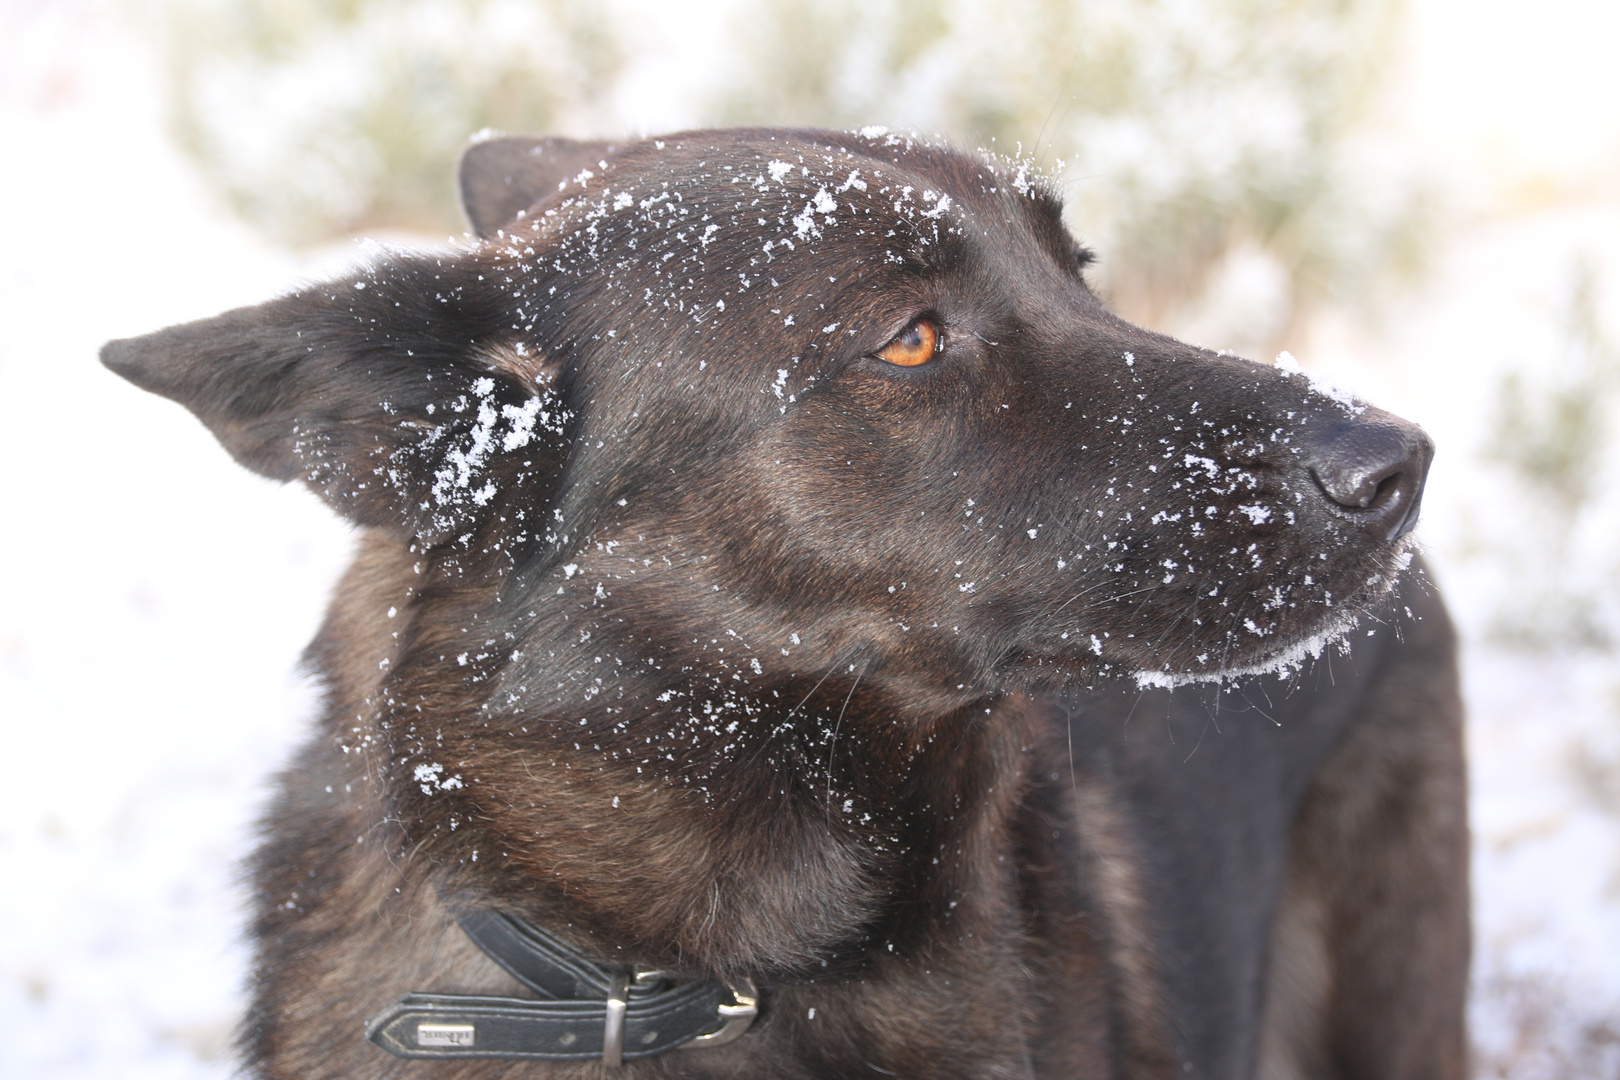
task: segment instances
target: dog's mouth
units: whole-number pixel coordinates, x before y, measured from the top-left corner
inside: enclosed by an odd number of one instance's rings
[[[1261,676],[1291,677],[1320,657],[1330,648],[1348,645],[1351,633],[1372,604],[1391,590],[1400,574],[1412,562],[1413,551],[1407,550],[1394,560],[1388,573],[1370,578],[1362,595],[1350,597],[1335,610],[1326,612],[1314,629],[1298,631],[1292,636],[1277,635],[1276,644],[1268,648],[1238,650],[1225,654],[1220,664],[1210,663],[1209,653],[1195,657],[1193,665],[1180,667],[1167,663],[1155,668],[1140,667],[1129,673],[1139,687],[1174,687],[1195,684],[1221,684]],[[1232,637],[1241,637],[1241,633],[1229,631]]]
[[[1414,540],[1403,538],[1327,570],[1327,563],[1303,564],[1293,573],[1258,584],[1237,582],[1229,595],[1225,582],[1211,585],[1209,577],[1173,597],[1145,591],[1140,598],[1126,597],[1112,617],[1074,626],[1050,626],[1041,632],[1042,646],[1020,651],[1014,665],[1038,681],[1061,683],[1127,676],[1143,687],[1227,682],[1262,675],[1290,676],[1346,639],[1364,614],[1392,589],[1417,554]]]
[[[1142,688],[1156,687],[1169,688],[1198,684],[1223,685],[1259,676],[1292,677],[1333,648],[1347,646],[1368,604],[1334,611],[1294,637],[1270,636],[1263,640],[1245,639],[1248,627],[1233,631],[1231,641],[1215,643],[1191,655],[1184,649],[1168,660],[1140,659],[1140,649],[1114,649],[1114,639],[1104,640],[1099,633],[1076,639],[1076,647],[1063,652],[1018,651],[1010,658],[1011,678],[999,680],[1024,689],[1050,689],[1074,684],[1092,685],[1100,680],[1129,679]]]

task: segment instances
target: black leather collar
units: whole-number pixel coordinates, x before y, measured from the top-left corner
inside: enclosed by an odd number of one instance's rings
[[[758,993],[750,981],[731,986],[715,982],[679,983],[664,972],[602,966],[574,952],[541,928],[511,915],[482,911],[456,915],[459,925],[484,952],[544,1000],[444,994],[410,993],[367,1023],[367,1038],[391,1053],[404,1058],[495,1058],[567,1061],[600,1060],[612,1065],[681,1048],[723,1045],[744,1034],[758,1013]]]

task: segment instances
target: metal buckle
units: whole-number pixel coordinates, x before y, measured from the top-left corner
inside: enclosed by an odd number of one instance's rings
[[[621,969],[612,971],[606,1004],[606,1014],[602,1055],[602,1060],[606,1065],[619,1066],[624,1062],[622,1058],[628,995],[631,978],[629,973]]]
[[[632,993],[650,993],[661,989],[677,980],[677,976],[671,972],[660,969],[652,969],[636,968],[629,989]]]
[[[663,971],[636,970],[634,975],[621,969],[612,972],[607,998],[602,1060],[605,1065],[622,1066],[627,1009],[631,989],[650,990],[669,980],[670,974]],[[745,1033],[758,1015],[758,991],[751,979],[741,978],[735,983],[725,983],[733,998],[733,1004],[717,1006],[717,1016],[723,1023],[714,1031],[696,1036],[676,1049],[694,1049],[720,1046],[730,1043]]]
[[[724,1021],[721,1027],[712,1032],[697,1036],[677,1048],[682,1050],[708,1048],[728,1044],[741,1036],[748,1030],[758,1014],[758,991],[752,980],[745,977],[726,984],[734,999],[734,1005],[720,1005],[717,1010],[718,1016]]]

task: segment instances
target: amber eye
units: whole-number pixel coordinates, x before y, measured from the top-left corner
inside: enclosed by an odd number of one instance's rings
[[[927,363],[941,348],[941,334],[938,325],[928,319],[917,319],[876,355],[890,363],[902,366],[916,366]]]

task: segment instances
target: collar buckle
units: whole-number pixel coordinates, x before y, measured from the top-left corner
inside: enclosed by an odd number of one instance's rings
[[[758,990],[751,979],[741,977],[735,981],[725,983],[733,998],[733,1005],[718,1005],[717,1014],[725,1020],[721,1027],[712,1032],[701,1034],[681,1045],[680,1049],[696,1049],[725,1045],[737,1039],[747,1032],[758,1015]]]

